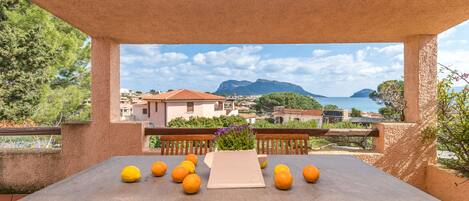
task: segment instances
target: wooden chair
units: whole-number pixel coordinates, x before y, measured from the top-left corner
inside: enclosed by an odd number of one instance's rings
[[[308,141],[310,136],[306,134],[256,134],[257,146],[257,153],[260,154],[286,155],[307,155],[309,148]]]
[[[161,155],[186,155],[192,153],[198,155],[204,155],[214,149],[213,141],[215,137],[214,135],[168,135],[164,136],[160,136],[161,144]]]

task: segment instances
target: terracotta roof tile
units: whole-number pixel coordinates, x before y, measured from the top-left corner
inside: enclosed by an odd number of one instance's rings
[[[225,97],[221,96],[214,95],[212,94],[195,91],[184,89],[180,90],[176,90],[165,93],[163,93],[155,95],[147,95],[143,96],[143,100],[164,100],[162,101],[169,100],[225,100]]]

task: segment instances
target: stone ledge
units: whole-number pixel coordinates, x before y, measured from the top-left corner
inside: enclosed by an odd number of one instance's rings
[[[0,156],[16,154],[58,154],[62,151],[61,150],[60,148],[4,148],[0,149]]]

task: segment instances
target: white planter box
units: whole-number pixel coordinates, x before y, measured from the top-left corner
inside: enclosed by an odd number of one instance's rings
[[[265,184],[260,167],[257,154],[255,150],[246,150],[244,151],[220,151],[207,154],[206,159],[204,160],[211,169],[207,188],[242,188],[265,187]]]

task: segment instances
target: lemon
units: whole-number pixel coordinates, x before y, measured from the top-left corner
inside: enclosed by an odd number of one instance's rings
[[[260,166],[262,170],[263,169],[266,168],[268,165],[268,160],[266,160],[262,162]]]
[[[274,171],[274,175],[275,175],[280,172],[285,171],[289,172],[290,174],[290,170],[288,166],[284,164],[278,164],[277,166],[276,164]]]
[[[181,163],[180,165],[188,169],[189,173],[195,173],[195,166],[193,162],[188,160],[186,160],[182,162]]]
[[[139,168],[135,166],[127,166],[123,168],[121,172],[121,178],[123,182],[130,183],[138,181],[141,177],[141,174]]]

